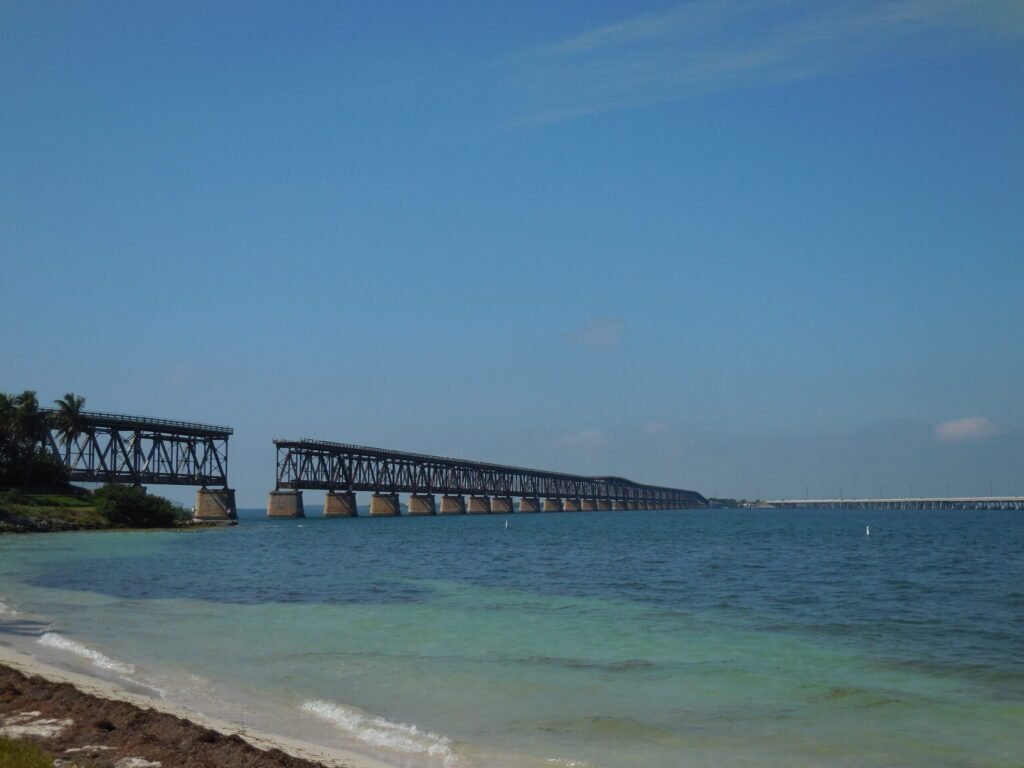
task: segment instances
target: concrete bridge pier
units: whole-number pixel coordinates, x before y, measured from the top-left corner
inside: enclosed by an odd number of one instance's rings
[[[613,509],[613,504],[611,500],[605,499],[597,499],[597,510],[601,511],[605,511]]]
[[[573,512],[580,511],[581,507],[580,504],[580,500],[575,498],[567,498],[563,500],[563,511],[568,512]]]
[[[409,499],[408,506],[408,515],[432,515],[436,514],[435,499],[432,494],[412,494]]]
[[[324,504],[324,517],[353,517],[357,515],[357,511],[356,496],[354,492],[348,491],[340,492],[328,491]]]
[[[196,502],[193,517],[194,521],[218,521],[237,520],[237,514],[234,489],[227,488],[216,490],[211,490],[204,487],[197,490]]]
[[[441,497],[440,512],[441,515],[462,514],[466,514],[466,505],[464,496],[458,495],[445,495]]]
[[[582,499],[580,502],[580,507],[582,511],[594,511],[598,508],[597,505],[597,501],[593,499]]]
[[[473,514],[490,513],[490,498],[487,496],[470,496],[468,501],[467,512],[469,514]]]
[[[267,512],[267,516],[273,518],[290,518],[305,517],[304,511],[302,490],[274,490],[269,493]]]
[[[373,493],[369,512],[370,516],[398,516],[400,513],[400,507],[399,498],[397,493]]]
[[[563,510],[562,501],[560,498],[546,498],[543,504],[543,511],[548,512],[560,512]]]
[[[490,513],[497,513],[510,514],[514,512],[513,502],[511,496],[493,496],[490,501]]]
[[[521,497],[519,504],[519,512],[521,513],[540,512],[540,499],[533,497]]]
[[[624,501],[619,501],[617,500],[612,502],[612,509],[617,511],[628,510],[628,502]]]

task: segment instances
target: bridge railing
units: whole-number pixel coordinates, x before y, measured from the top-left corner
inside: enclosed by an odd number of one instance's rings
[[[186,421],[88,411],[79,414],[80,424],[86,427],[108,427],[126,430],[133,429],[146,429],[174,434],[188,434],[218,436],[228,436],[234,433],[232,427],[218,426]],[[58,409],[40,408],[40,412],[50,415],[59,413]]]

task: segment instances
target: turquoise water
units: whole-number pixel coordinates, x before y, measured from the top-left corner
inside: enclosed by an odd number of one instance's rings
[[[1024,516],[1010,512],[751,511],[695,510],[421,518],[267,520],[254,511],[235,529],[177,533],[81,533],[0,537],[0,641],[222,717],[324,743],[348,746],[404,766],[665,768],[681,766],[1022,766],[1024,755]]]

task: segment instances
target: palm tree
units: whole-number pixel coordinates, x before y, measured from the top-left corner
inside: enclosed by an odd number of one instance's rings
[[[29,485],[33,467],[35,454],[46,439],[48,424],[45,414],[39,410],[39,404],[35,391],[25,390],[22,394],[13,398],[13,423],[16,445],[17,463],[24,465],[24,486]]]
[[[17,448],[14,417],[15,413],[14,397],[5,393],[0,393],[0,484],[6,485],[14,482],[14,471],[17,455]]]
[[[32,452],[45,438],[48,425],[44,414],[40,412],[38,400],[35,391],[25,390],[22,394],[13,398],[15,432],[19,440],[28,451]]]
[[[65,450],[65,464],[70,466],[70,456],[71,446],[77,438],[83,432],[84,422],[82,410],[86,398],[70,393],[66,393],[63,398],[54,401],[57,408],[52,417],[51,425],[57,430]]]
[[[45,443],[50,425],[46,413],[40,410],[36,392],[26,390],[19,395],[0,394],[0,482],[6,484],[28,486],[36,463],[45,450]]]

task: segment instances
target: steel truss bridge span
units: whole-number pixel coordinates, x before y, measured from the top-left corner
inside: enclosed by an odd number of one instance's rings
[[[230,427],[213,426],[188,422],[94,412],[82,412],[79,416],[76,432],[70,435],[56,429],[49,430],[45,447],[63,462],[71,481],[114,483],[137,485],[154,484],[228,487],[228,440],[233,431]],[[55,409],[42,409],[49,415],[56,413]]]
[[[592,477],[527,469],[495,464],[316,440],[278,440],[274,441],[277,451],[277,490],[371,491],[377,493],[395,493],[546,498],[583,499],[657,504],[666,508],[705,507],[708,501],[701,494],[688,490],[641,484],[619,477]]]

